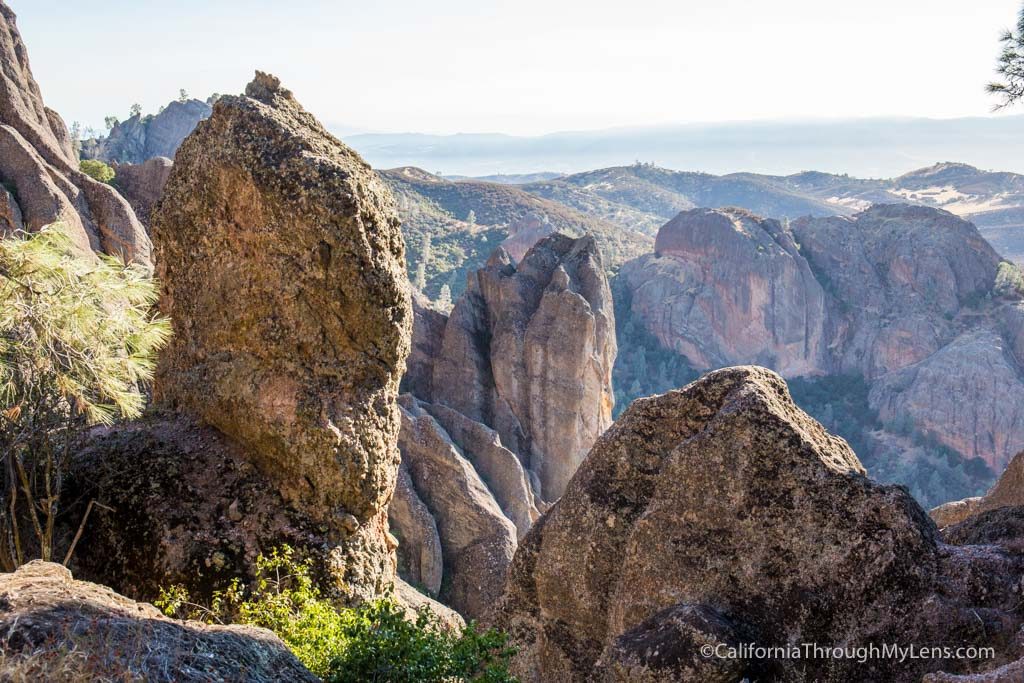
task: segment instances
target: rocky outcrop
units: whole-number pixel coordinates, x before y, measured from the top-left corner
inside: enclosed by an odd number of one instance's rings
[[[981,458],[996,472],[1001,472],[1013,455],[1024,449],[1024,381],[1016,364],[1006,351],[1003,339],[992,330],[978,329],[962,335],[949,344],[920,362],[880,378],[872,387],[869,397],[870,404],[885,424],[910,425],[969,458]]]
[[[109,186],[94,180],[80,171],[67,129],[60,117],[44,105],[40,90],[31,73],[26,48],[17,29],[14,13],[0,0],[0,61],[5,65],[0,78],[0,182],[6,187],[8,204],[13,197],[18,208],[5,211],[4,231],[20,216],[24,229],[35,231],[54,222],[63,223],[80,251],[115,254],[145,266],[150,266],[150,241],[128,203]]]
[[[631,297],[631,311],[664,346],[686,357],[695,369],[705,370],[743,362],[755,362],[770,366],[789,376],[813,374],[827,368],[826,295],[793,239],[778,221],[760,218],[740,209],[696,209],[682,213],[659,230],[654,253],[631,262],[621,269]]]
[[[509,236],[500,244],[508,253],[514,262],[519,263],[534,245],[543,239],[556,232],[555,228],[544,215],[529,214],[509,224],[508,229]]]
[[[415,399],[407,396],[402,398],[402,426],[399,443],[402,455],[403,467],[407,468],[414,490],[423,501],[436,523],[442,549],[445,581],[440,592],[440,600],[470,618],[479,618],[493,605],[503,589],[507,569],[516,545],[516,529],[503,512],[473,466],[434,418],[421,407]],[[412,539],[421,534],[422,524],[406,524],[402,516],[392,511],[391,520],[402,538]],[[403,488],[404,506],[413,507],[415,503]],[[421,552],[426,548],[421,545],[417,550]]]
[[[188,137],[200,122],[212,115],[212,107],[209,103],[194,99],[171,102],[157,114],[144,116],[138,114],[114,126],[106,138],[84,141],[82,149],[82,158],[102,160],[109,163],[141,165],[154,157],[164,157],[173,159],[182,142]]]
[[[404,248],[393,200],[372,170],[354,153],[330,135],[274,78],[260,73],[241,97],[222,97],[211,116],[183,143],[152,224],[163,288],[161,310],[172,319],[175,335],[160,359],[154,390],[157,403],[191,413],[248,447],[261,470],[274,482],[286,501],[333,529],[360,577],[360,590],[374,594],[387,576],[391,554],[386,541],[386,506],[396,482],[399,415],[394,401],[408,349],[412,318],[404,266]]]
[[[697,371],[750,362],[766,365],[788,377],[800,377],[834,395],[834,406],[814,406],[819,417],[846,430],[871,469],[908,485],[931,503],[983,490],[1014,453],[1023,448],[1020,407],[1024,393],[1024,314],[1018,293],[996,282],[1013,278],[1008,267],[970,223],[939,209],[907,205],[876,205],[851,217],[803,218],[784,225],[733,209],[698,209],[682,213],[659,231],[655,253],[623,265],[615,286],[621,328],[634,343],[647,344],[647,356],[681,362]],[[633,354],[626,354],[617,373],[625,378],[650,375]],[[848,415],[835,412],[845,400],[854,408]],[[836,396],[835,385],[850,388],[850,396]],[[946,462],[957,474],[941,470]]]
[[[557,233],[533,246],[516,267],[507,252],[499,248],[487,266],[476,274],[448,317],[415,294],[412,351],[402,386],[403,424],[399,442],[409,482],[400,481],[390,512],[391,529],[399,539],[399,572],[406,581],[422,586],[469,617],[480,617],[499,595],[515,545],[547,507],[544,499],[557,498],[587,449],[611,421],[611,367],[615,355],[614,322],[608,285],[594,242],[588,238],[574,240]],[[441,548],[442,577],[438,577],[435,533]]]
[[[940,528],[949,527],[986,512],[1007,507],[1024,507],[1024,451],[1014,456],[993,487],[983,496],[969,498],[944,504],[929,511],[930,516]]]
[[[992,290],[1000,258],[973,225],[942,210],[907,205],[877,205],[851,218],[805,218],[792,222],[791,231],[808,261],[833,298],[835,329],[828,343],[835,353],[834,363],[838,371],[858,372],[871,379],[923,360],[954,338],[956,329],[953,319],[964,309],[981,302]]]
[[[114,436],[93,445],[109,461],[125,462],[119,453],[134,452],[140,463],[127,474],[142,490],[111,471],[109,483],[83,469],[77,478],[83,494],[101,499],[127,516],[113,516],[95,546],[95,572],[105,560],[108,573],[147,595],[154,581],[183,574],[189,587],[210,588],[202,570],[240,574],[251,570],[253,552],[298,536],[299,545],[313,549],[339,597],[356,601],[388,592],[394,579],[394,540],[388,535],[386,507],[394,489],[399,464],[397,387],[409,346],[411,315],[401,236],[390,195],[365,163],[322,128],[273,77],[259,73],[244,96],[221,98],[213,115],[183,144],[153,221],[162,290],[160,307],[173,323],[175,337],[160,357],[153,400],[166,413],[210,426],[214,446],[190,465],[171,466],[181,484],[147,488],[146,443],[165,463],[182,457],[191,439],[170,436],[156,449],[156,425],[139,424],[133,438]],[[192,497],[184,487],[190,472],[208,481],[187,484],[203,491],[193,509],[174,515],[169,510]],[[226,470],[239,470],[228,459],[245,463],[246,479],[232,488]],[[156,481],[166,476],[149,470]]]
[[[254,683],[277,681],[315,682],[319,680],[298,661],[272,632],[255,627],[209,625],[171,620],[150,604],[136,603],[100,585],[74,580],[70,572],[60,565],[35,560],[12,573],[0,575],[0,648],[3,652],[0,675],[4,681],[137,680],[160,682],[250,681]]]
[[[140,164],[131,164],[125,163],[115,165],[116,176],[114,182],[121,193],[129,202],[136,214],[144,224],[149,225],[152,212],[162,195],[174,163],[166,157],[155,157]]]
[[[436,521],[432,514],[417,493],[408,470],[408,465],[403,463],[399,470],[395,491],[388,510],[391,533],[398,539],[397,557],[399,574],[404,580],[424,589],[431,595],[436,596],[440,593],[444,570],[442,548]]]
[[[412,299],[414,318],[413,326],[412,343],[406,371],[402,378],[400,388],[403,393],[410,393],[427,402],[433,401],[433,383],[434,363],[440,352],[448,316],[443,312],[438,310],[429,299],[417,290],[413,290]]]
[[[499,505],[504,515],[515,525],[519,537],[523,537],[540,515],[539,510],[547,508],[533,493],[539,486],[524,469],[518,457],[502,445],[497,432],[443,405],[422,403],[421,407],[432,416],[464,453]]]
[[[497,431],[504,447],[516,453],[538,480],[542,499],[556,500],[592,443],[610,425],[612,408],[611,371],[615,356],[614,317],[609,287],[596,245],[591,237],[573,239],[557,233],[535,245],[517,266],[501,248],[491,258],[486,267],[474,274],[448,319],[439,356],[434,361],[433,400]]]
[[[0,237],[8,236],[20,230],[24,230],[24,220],[19,205],[11,192],[5,188],[0,188]]]
[[[492,621],[509,632],[518,648],[514,671],[525,681],[694,681],[775,680],[918,681],[925,672],[942,670],[957,673],[1002,665],[1021,655],[1014,638],[1023,621],[1015,586],[1024,574],[1023,558],[994,549],[941,546],[935,527],[904,489],[873,484],[847,443],[831,435],[794,405],[781,377],[761,368],[741,367],[714,372],[684,389],[634,402],[592,450],[560,500],[533,528],[516,552],[506,591]],[[851,648],[881,643],[984,645],[997,648],[995,661],[924,660],[804,658],[734,659],[707,657],[700,646],[739,643],[781,647],[799,643]]]
[[[398,538],[398,572],[403,579],[425,589],[470,618],[480,617],[500,593],[517,541],[541,515],[533,488],[518,457],[503,446],[495,431],[445,406],[423,402],[408,394],[399,399],[404,413],[399,440],[402,462],[394,498],[388,510],[392,533]]]

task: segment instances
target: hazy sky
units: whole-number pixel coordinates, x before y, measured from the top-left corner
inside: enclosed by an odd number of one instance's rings
[[[988,114],[994,101],[982,89],[992,77],[999,32],[1013,24],[1022,0],[629,0],[524,0],[497,2],[482,0],[178,0],[158,3],[141,0],[7,0],[16,12],[45,101],[68,119],[99,126],[107,113],[124,117],[133,101],[153,112],[184,88],[194,95],[240,92],[256,68],[278,74],[304,105],[323,120],[346,131],[493,132],[524,134],[630,125],[775,118],[898,115],[945,117]]]

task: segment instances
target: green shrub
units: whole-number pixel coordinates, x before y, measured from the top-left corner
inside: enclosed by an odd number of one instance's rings
[[[200,620],[209,623],[238,623],[268,628],[277,634],[308,669],[329,683],[376,681],[387,683],[462,681],[504,683],[516,680],[508,673],[508,663],[513,651],[506,646],[507,636],[493,630],[481,631],[472,622],[458,633],[449,632],[429,610],[420,611],[415,621],[408,620],[404,611],[391,600],[379,600],[354,608],[337,608],[320,594],[311,577],[311,563],[297,560],[294,551],[286,546],[256,560],[259,577],[247,590],[237,579],[227,590],[216,593],[208,607],[190,603],[188,594],[181,586],[164,590],[156,604],[169,616]]]
[[[84,160],[80,162],[80,170],[87,175],[98,181],[105,183],[110,183],[115,177],[115,173],[114,169],[105,163],[98,160]]]
[[[50,226],[33,235],[17,234],[0,241],[0,505],[6,514],[0,515],[0,566],[10,571],[31,558],[54,559],[54,523],[60,509],[60,487],[76,438],[92,424],[110,424],[119,417],[132,418],[140,415],[146,399],[139,385],[151,379],[157,351],[170,336],[170,323],[153,315],[158,289],[147,270],[104,256],[84,256],[74,253],[70,237],[58,226]]]

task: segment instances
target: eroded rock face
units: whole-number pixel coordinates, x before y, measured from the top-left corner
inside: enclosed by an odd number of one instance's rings
[[[372,592],[383,577],[382,558],[390,555],[385,537],[387,504],[396,482],[399,415],[394,401],[408,349],[412,317],[404,265],[404,248],[392,197],[366,163],[326,131],[274,78],[260,73],[241,97],[224,97],[179,150],[166,190],[152,220],[163,289],[160,309],[173,320],[174,337],[161,356],[154,391],[155,402],[196,415],[247,447],[259,468],[274,482],[286,501],[337,532],[349,564],[366,564],[359,590]]]
[[[942,210],[907,205],[877,205],[851,218],[805,218],[792,222],[791,229],[809,263],[828,287],[837,304],[837,327],[829,341],[836,354],[835,363],[842,371],[856,371],[871,379],[922,360],[953,339],[955,328],[953,318],[964,308],[979,301],[992,290],[1000,258],[972,224]]]
[[[885,376],[875,383],[869,396],[870,403],[885,424],[910,424],[922,432],[934,434],[939,441],[967,457],[980,457],[996,472],[1001,472],[1014,455],[1024,449],[1024,382],[1015,363],[1007,352],[1002,338],[993,331],[981,329],[964,334],[921,362]]]
[[[647,681],[764,680],[918,680],[926,670],[960,671],[979,662],[811,661],[710,661],[696,649],[701,643],[755,642],[762,646],[804,642],[850,646],[885,642],[994,644],[1001,653],[991,667],[1017,656],[1013,638],[1022,621],[1012,586],[1024,573],[1020,559],[939,545],[935,527],[904,489],[873,484],[845,442],[831,435],[794,405],[781,378],[762,368],[744,367],[716,371],[682,390],[636,401],[597,443],[557,504],[536,524],[516,552],[507,589],[493,621],[510,632],[519,649],[514,670],[526,681],[643,680]]]
[[[150,266],[150,241],[128,203],[110,186],[97,182],[80,171],[67,129],[60,117],[44,105],[39,87],[32,76],[25,46],[17,29],[14,13],[0,0],[0,60],[5,66],[0,77],[0,182],[9,188],[23,220],[24,229],[35,231],[53,222],[63,222],[81,252],[101,252],[120,256],[145,266]]]
[[[503,589],[507,569],[516,546],[516,530],[462,451],[449,437],[446,431],[411,396],[401,398],[402,410],[402,428],[399,441],[403,464],[408,471],[413,488],[436,522],[442,550],[445,580],[439,595],[442,601],[469,618],[478,618],[491,608]],[[402,537],[414,539],[416,526],[407,524],[393,511],[390,518]]]
[[[155,157],[173,158],[181,144],[200,122],[213,114],[211,105],[200,100],[191,99],[170,103],[154,116],[137,115],[115,125],[106,138],[84,141],[82,152],[83,158],[98,159],[111,163],[140,165]]]
[[[427,402],[433,401],[433,383],[434,363],[440,352],[448,316],[436,308],[431,301],[420,292],[413,290],[412,297],[414,318],[411,350],[407,363],[407,369],[401,380],[401,392],[410,393]]]
[[[155,157],[140,164],[119,164],[115,166],[116,175],[115,182],[120,192],[128,200],[136,214],[148,226],[152,212],[163,193],[173,165],[171,159],[164,157]]]
[[[515,545],[564,487],[588,447],[610,423],[612,395],[610,373],[616,350],[613,313],[607,280],[594,241],[555,234],[532,246],[517,267],[506,250],[497,250],[486,267],[472,276],[467,290],[448,317],[414,295],[415,322],[409,368],[402,381],[404,414],[399,446],[410,475],[408,488],[400,485],[390,509],[391,526],[399,540],[399,570],[406,581],[423,586],[467,616],[478,617],[493,604],[502,587]],[[439,537],[444,570],[438,594],[432,522]],[[447,477],[429,473],[448,470]]]
[[[439,594],[444,573],[442,547],[435,519],[416,491],[408,470],[408,466],[403,463],[399,470],[395,492],[388,509],[391,532],[398,538],[397,558],[399,575],[415,586],[420,586],[434,596]]]
[[[492,256],[487,266],[472,276],[466,291],[455,306],[446,325],[440,353],[434,363],[433,400],[497,431],[503,446],[516,453],[539,481],[542,499],[556,500],[592,443],[610,425],[613,402],[611,371],[615,355],[614,314],[606,276],[593,238],[574,239],[556,233],[535,245],[517,266],[502,248]]]
[[[696,209],[682,213],[659,230],[654,253],[625,265],[621,273],[630,291],[632,312],[665,347],[685,356],[695,368],[705,370],[743,362],[758,362],[778,369],[784,375],[802,375],[820,371],[827,366],[825,294],[794,242],[778,221],[762,219],[740,209]]]
[[[983,496],[969,498],[944,504],[929,511],[929,514],[940,528],[949,527],[986,512],[1006,507],[1024,507],[1024,452],[1020,452],[1012,459],[994,486]]]
[[[167,619],[155,606],[130,600],[103,586],[73,579],[70,571],[59,565],[35,560],[12,573],[0,575],[0,647],[4,655],[0,676],[7,680],[134,680],[201,683],[212,681],[243,680],[259,683],[284,680],[313,683],[319,679],[306,669],[272,632],[256,627],[207,625]]]
[[[901,478],[926,500],[938,502],[980,491],[1024,444],[1018,438],[1024,374],[1020,369],[1024,351],[1024,307],[1016,294],[996,286],[997,274],[1005,265],[972,224],[940,209],[906,205],[876,205],[851,217],[802,218],[784,226],[737,210],[695,210],[682,213],[660,230],[655,253],[625,264],[615,284],[622,328],[638,340],[654,335],[649,350],[675,352],[687,366],[700,371],[735,364],[758,363],[817,387],[833,383],[850,388],[848,397],[864,406],[839,415],[817,402],[818,415],[848,430],[846,434],[860,443],[862,458],[885,477]],[[961,474],[942,478],[945,458],[939,449],[953,449],[963,460]],[[644,373],[635,356],[626,355],[630,364],[618,369],[626,377]]]

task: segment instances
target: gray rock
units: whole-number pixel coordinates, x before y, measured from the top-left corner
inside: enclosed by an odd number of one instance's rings
[[[4,680],[143,680],[157,683],[227,681],[247,681],[261,683],[284,680],[311,683],[318,681],[271,631],[255,627],[210,625],[168,619],[153,605],[134,602],[101,585],[75,580],[65,567],[36,560],[11,573],[0,575],[0,647],[3,653],[0,675]]]
[[[470,463],[440,425],[411,396],[401,398],[402,426],[399,441],[403,462],[407,468],[416,491],[436,521],[444,559],[444,581],[439,599],[467,617],[478,618],[492,608],[504,586],[507,569],[516,545],[516,530]]]
[[[436,522],[430,511],[418,495],[410,477],[407,464],[400,467],[394,496],[388,508],[389,523],[392,533],[397,536],[399,544],[397,551],[399,575],[406,581],[423,588],[433,596],[438,596],[442,584],[444,559]]]
[[[557,233],[536,244],[516,267],[506,251],[499,249],[484,268],[471,277],[465,294],[457,301],[445,328],[441,350],[434,363],[433,400],[497,431],[504,447],[516,453],[539,480],[541,498],[554,501],[561,494],[591,444],[610,425],[612,407],[611,370],[616,352],[613,305],[600,256],[592,238],[573,239]]]
[[[159,114],[148,116],[137,115],[115,125],[106,138],[84,141],[82,152],[83,158],[103,160],[108,163],[140,165],[155,157],[164,157],[173,159],[182,142],[190,135],[200,121],[204,120],[212,114],[212,105],[199,100],[191,99],[169,103]]]
[[[592,450],[564,495],[534,526],[516,552],[505,593],[492,622],[510,633],[518,652],[513,670],[525,681],[631,680],[633,667],[642,667],[640,680],[713,680],[737,673],[692,661],[693,644],[705,638],[726,641],[741,634],[763,647],[808,643],[853,647],[876,643],[993,645],[1000,654],[995,662],[803,659],[759,661],[743,667],[742,675],[757,680],[919,681],[923,672],[998,665],[1016,653],[1014,638],[1022,623],[1015,587],[1024,575],[1024,562],[999,551],[940,545],[935,527],[904,489],[871,483],[851,449],[794,406],[782,378],[762,368],[740,367],[713,372],[684,389],[634,402]],[[713,609],[717,626],[692,621],[687,609]],[[644,643],[673,644],[663,663]]]

